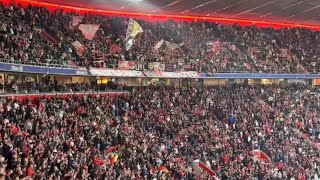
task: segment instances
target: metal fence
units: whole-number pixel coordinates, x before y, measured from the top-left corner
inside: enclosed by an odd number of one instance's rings
[[[41,63],[29,62],[25,62],[17,60],[13,60],[9,59],[0,58],[0,62],[6,63],[17,64],[29,65],[33,66],[50,67],[67,68],[71,68],[76,69],[77,67],[78,66],[74,66],[68,65],[60,64],[50,63],[53,62],[57,62],[54,60],[47,59],[46,61],[49,63]]]

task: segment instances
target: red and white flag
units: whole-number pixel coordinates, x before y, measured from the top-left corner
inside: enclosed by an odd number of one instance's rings
[[[262,151],[260,150],[254,150],[252,151],[253,157],[253,158],[257,160],[258,161],[266,163],[272,163],[271,158]]]
[[[247,53],[252,57],[250,58],[256,58],[258,51],[259,50],[255,47],[248,47]]]
[[[194,164],[193,162],[194,167],[193,167],[195,171],[198,175],[202,175],[203,173],[207,173],[213,180],[218,179],[215,172],[210,168],[206,166],[206,165],[198,160],[194,160]]]
[[[210,41],[206,43],[207,45],[207,49],[208,47],[207,51],[209,52],[213,52],[214,55],[216,55],[220,53],[221,49],[221,43],[219,40],[214,42],[212,41]]]
[[[168,49],[169,48],[171,50],[173,50],[181,47],[185,44],[183,43],[178,44],[167,41],[164,41]]]
[[[154,49],[154,51],[156,51],[161,47],[164,42],[163,38],[162,40],[161,40],[155,44]]]
[[[290,50],[286,49],[280,49],[280,51],[282,55],[282,56],[287,58],[287,60],[292,61],[292,60],[294,56],[294,55]]]
[[[244,67],[245,66],[247,70],[251,70],[252,69],[252,65],[248,63],[244,63]]]
[[[120,53],[121,51],[121,47],[119,45],[115,44],[111,45],[111,46],[109,50],[112,55],[115,55]]]
[[[232,51],[234,51],[239,55],[243,55],[242,51],[236,46],[234,45],[231,46]]]
[[[236,51],[236,46],[234,45],[229,45],[228,48],[233,51]]]
[[[44,102],[40,102],[38,109],[38,112],[41,113],[42,113],[43,110],[45,105],[44,106]]]
[[[221,42],[219,41],[217,41],[213,43],[213,51],[216,55],[219,54],[220,54],[221,48]]]
[[[73,42],[72,44],[75,48],[77,52],[78,55],[81,56],[82,56],[85,49],[85,45],[82,44],[78,41]]]
[[[82,33],[84,37],[85,36],[88,40],[93,40],[94,37],[97,31],[98,30],[100,25],[98,24],[81,24],[79,25],[79,29]]]
[[[80,16],[73,16],[72,18],[71,27],[73,27],[78,26],[81,22],[82,21],[82,17]]]
[[[0,113],[2,113],[4,111],[2,103],[0,103]]]

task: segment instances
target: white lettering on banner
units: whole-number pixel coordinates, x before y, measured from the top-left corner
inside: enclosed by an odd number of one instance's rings
[[[23,70],[23,66],[18,65],[14,65],[12,66],[11,67],[12,72],[13,71],[17,71],[22,72]]]

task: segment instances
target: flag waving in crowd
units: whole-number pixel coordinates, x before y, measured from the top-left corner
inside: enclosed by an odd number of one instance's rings
[[[211,41],[207,42],[207,49],[208,47],[207,51],[209,52],[213,52],[215,56],[216,55],[217,55],[219,54],[221,50],[221,46],[222,46],[220,41],[218,39],[217,41],[213,42],[215,41]]]
[[[163,38],[162,40],[161,40],[155,44],[154,49],[154,51],[156,51],[161,47],[164,42]]]
[[[129,22],[126,35],[126,49],[127,51],[131,49],[132,45],[134,44],[135,38],[138,34],[143,32],[143,30],[139,24],[135,21],[132,19],[130,19]]]
[[[294,56],[294,54],[288,49],[280,49],[280,51],[283,57],[284,57],[289,61],[291,62]]]
[[[215,43],[214,41],[213,47],[213,51],[216,55],[220,53],[221,49],[221,42],[220,41],[216,41]]]
[[[73,16],[72,19],[71,23],[71,27],[73,27],[77,26],[81,23],[82,19],[82,17],[80,16]]]
[[[94,37],[96,33],[100,26],[99,24],[80,24],[79,26],[79,30],[82,32],[83,36],[89,40],[93,40]]]
[[[74,41],[72,44],[76,50],[78,55],[81,56],[82,56],[85,49],[85,46],[78,41]]]
[[[185,44],[183,43],[177,44],[167,41],[165,41],[165,43],[168,49],[169,48],[171,50],[173,50],[181,47]]]
[[[174,50],[182,47],[183,45],[184,47],[184,43],[183,42],[179,44],[174,43],[161,39],[163,40],[161,40],[155,44],[153,50],[156,51],[163,45],[167,46],[165,47],[171,50]]]

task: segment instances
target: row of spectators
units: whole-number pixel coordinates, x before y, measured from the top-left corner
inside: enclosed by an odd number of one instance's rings
[[[118,83],[114,82],[115,81],[110,81],[106,84],[97,84],[95,80],[90,83],[62,83],[55,79],[51,80],[52,79],[48,76],[49,77],[42,78],[39,83],[31,81],[29,82],[23,82],[23,83],[15,80],[7,81],[2,80],[2,77],[0,77],[0,93],[4,93],[11,94],[9,93],[24,94],[30,94],[48,92],[54,93],[55,92],[78,92],[101,91],[120,90],[124,90],[128,87],[124,86],[118,86]]]
[[[37,83],[33,82],[21,83],[15,82],[11,82],[13,83],[7,84],[5,85],[3,91],[7,93],[17,93],[28,94],[32,93],[51,92],[72,92],[87,91],[85,92],[92,91],[96,91],[95,86],[92,86],[86,83],[65,83],[63,84],[54,82],[50,82],[47,84],[43,82]]]
[[[136,39],[134,46],[127,52],[124,47],[128,18],[93,14],[83,14],[79,23],[86,24],[100,24],[100,28],[92,41],[85,39],[76,26],[72,26],[74,18],[79,16],[75,13],[65,12],[61,10],[49,11],[42,7],[29,6],[25,8],[13,5],[7,7],[0,4],[1,26],[0,57],[14,60],[18,62],[55,63],[69,65],[92,66],[97,62],[105,62],[106,67],[116,67],[118,59],[152,62],[165,62],[184,63],[187,70],[193,70],[209,72],[224,72],[237,71],[279,73],[317,73],[319,69],[320,56],[319,52],[320,40],[319,32],[300,28],[289,28],[283,29],[261,28],[253,26],[243,27],[236,25],[224,25],[202,20],[187,22],[181,21],[177,22],[169,20],[164,22],[159,22],[144,20],[137,20],[144,31]],[[180,44],[181,47],[172,49],[163,44],[158,50],[154,49],[155,44],[162,39],[171,43]],[[71,43],[77,41],[86,46],[82,56],[78,55]],[[219,42],[216,47],[208,47],[209,42]]]
[[[198,159],[214,171],[220,179],[305,179],[319,179],[320,155],[319,147],[315,146],[320,141],[319,112],[319,93],[307,87],[299,86],[288,87],[275,85],[269,86],[247,86],[233,85],[229,87],[176,89],[169,87],[151,87],[135,89],[128,94],[116,97],[112,97],[93,94],[86,94],[82,96],[74,95],[63,97],[58,95],[52,98],[40,97],[38,101],[31,101],[28,97],[23,100],[9,97],[1,98],[0,109],[0,140],[0,176],[15,179],[26,177],[37,179],[181,179],[194,180],[199,177],[205,178],[205,173],[197,174],[193,167],[193,160]],[[259,149],[268,154],[272,161],[269,165],[252,158],[251,151],[255,149]]]

